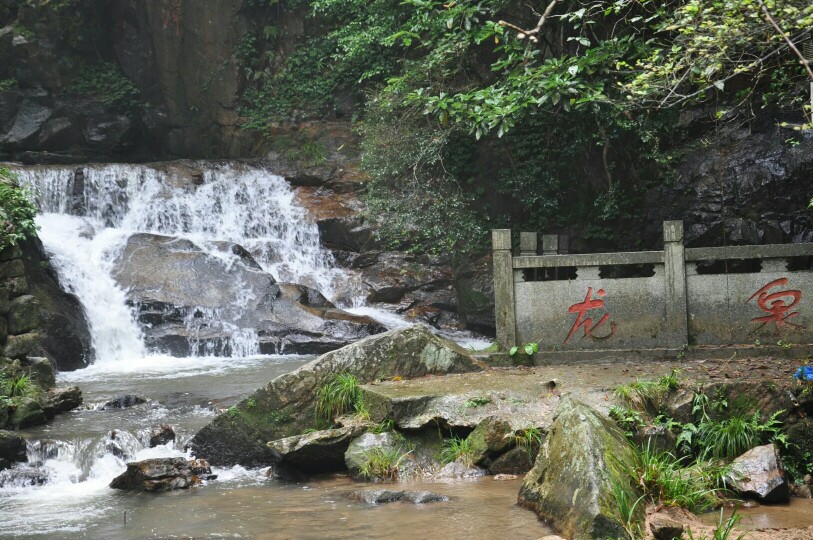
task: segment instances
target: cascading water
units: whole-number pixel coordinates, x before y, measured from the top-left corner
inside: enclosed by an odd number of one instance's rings
[[[87,165],[80,169],[61,167],[20,168],[17,172],[23,184],[31,190],[41,211],[38,220],[40,236],[65,287],[77,295],[84,305],[91,329],[98,364],[144,357],[147,352],[133,310],[126,305],[126,295],[112,276],[114,263],[131,235],[144,232],[188,239],[210,256],[232,265],[237,256],[223,251],[223,241],[238,244],[248,250],[259,265],[279,281],[306,284],[333,298],[338,289],[352,290],[351,277],[333,265],[332,254],[320,246],[317,226],[306,219],[305,211],[295,202],[295,194],[284,179],[258,168],[232,164],[196,164],[196,174],[183,166],[117,165]],[[204,353],[249,356],[258,352],[256,329],[238,325],[251,292],[246,291],[221,308],[191,306],[182,316],[191,337],[192,350]],[[226,344],[197,343],[195,337],[200,331],[216,328],[228,336]]]

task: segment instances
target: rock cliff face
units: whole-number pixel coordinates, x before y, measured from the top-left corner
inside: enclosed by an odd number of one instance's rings
[[[88,324],[78,299],[73,295],[62,290],[57,279],[50,268],[39,239],[25,241],[22,247],[6,248],[0,254],[0,343],[5,344],[1,355],[9,358],[23,360],[28,357],[46,357],[60,370],[72,370],[84,367],[91,363],[93,354]]]

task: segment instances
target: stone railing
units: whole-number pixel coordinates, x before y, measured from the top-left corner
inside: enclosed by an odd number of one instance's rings
[[[723,345],[771,343],[813,343],[813,243],[800,244],[703,248],[683,248],[683,222],[667,220],[664,224],[664,250],[621,253],[567,254],[556,236],[543,236],[542,255],[537,255],[537,233],[520,233],[520,255],[513,255],[511,230],[492,230],[497,341],[504,348],[537,341],[547,350],[625,350],[679,348],[689,345]]]

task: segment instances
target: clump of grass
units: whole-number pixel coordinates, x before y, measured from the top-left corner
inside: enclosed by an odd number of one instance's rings
[[[474,464],[474,451],[469,442],[466,438],[453,437],[445,440],[444,439],[440,457],[442,462],[446,464],[459,460],[467,467],[472,467]]]
[[[680,387],[681,383],[678,376],[680,371],[673,369],[668,375],[664,375],[656,381],[650,381],[638,380],[632,383],[620,386],[615,389],[614,395],[632,408],[643,411],[647,410],[651,411],[655,411],[659,409],[664,398],[672,391]]]
[[[492,398],[485,396],[478,396],[469,399],[464,403],[464,407],[469,408],[474,408],[486,405],[492,403]]]
[[[714,458],[731,460],[761,443],[764,438],[777,435],[781,424],[776,417],[784,411],[778,411],[765,423],[761,422],[759,411],[752,414],[738,414],[722,420],[712,420],[707,417],[698,426],[697,433],[701,456]]]
[[[398,477],[401,463],[411,453],[399,447],[388,450],[380,447],[374,447],[364,452],[365,461],[360,468],[360,475],[365,478],[378,478],[394,480]]]
[[[14,376],[7,378],[0,378],[0,392],[8,398],[23,397],[31,395],[34,391],[34,386],[33,382],[28,375],[22,374],[24,375]]]
[[[695,512],[701,512],[716,506],[718,487],[712,483],[716,484],[716,474],[704,471],[702,463],[697,463],[691,468],[683,468],[683,459],[679,459],[669,452],[657,451],[649,442],[642,448],[633,447],[633,462],[627,466],[627,474],[652,503],[683,507]]]
[[[645,501],[645,495],[642,495],[633,502],[629,494],[631,490],[629,484],[617,478],[612,478],[611,482],[613,498],[615,502],[615,508],[616,516],[630,539],[639,539],[644,538],[642,527],[642,501]]]
[[[361,391],[356,377],[350,374],[344,373],[338,375],[317,390],[317,401],[315,411],[317,422],[330,424],[336,416],[355,411],[357,406],[361,403]]]
[[[533,456],[538,450],[542,443],[543,437],[543,433],[539,428],[533,427],[527,427],[517,432],[514,436],[514,440],[517,446],[525,451],[529,456]]]
[[[387,432],[394,430],[395,425],[394,420],[390,419],[386,419],[381,422],[370,427],[368,431],[374,434],[379,434]]]

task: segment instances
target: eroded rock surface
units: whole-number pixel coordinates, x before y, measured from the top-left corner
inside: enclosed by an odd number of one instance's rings
[[[127,464],[127,470],[111,482],[110,487],[116,489],[132,491],[159,492],[190,488],[201,484],[211,471],[208,464],[203,460],[194,460],[188,461],[184,458],[157,458]]]
[[[421,325],[369,337],[338,350],[330,352],[294,371],[278,377],[234,407],[230,412],[220,416],[196,434],[190,443],[195,454],[205,458],[215,465],[239,463],[245,465],[263,465],[273,463],[274,457],[266,442],[298,434],[313,425],[316,390],[340,373],[353,374],[361,384],[392,377],[411,378],[432,374],[459,373],[483,370],[483,366],[458,345],[437,336]]]
[[[626,534],[617,514],[612,484],[622,463],[632,459],[630,447],[623,434],[615,424],[586,405],[566,395],[557,408],[555,420],[538,454],[535,465],[524,479],[519,495],[519,504],[533,510],[566,538],[579,539],[625,538]],[[638,497],[630,494],[629,499],[633,501]]]

